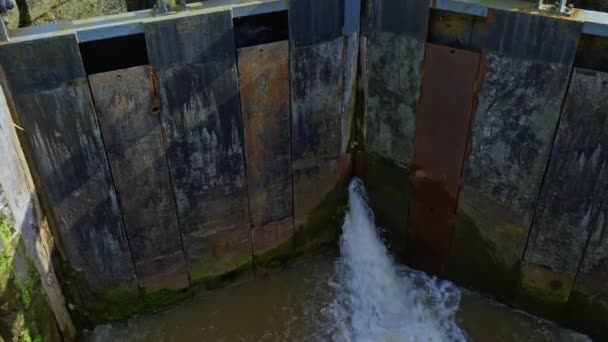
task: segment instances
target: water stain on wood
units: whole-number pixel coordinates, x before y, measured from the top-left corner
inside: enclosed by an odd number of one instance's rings
[[[174,198],[172,190],[159,118],[154,112],[155,101],[151,73],[150,66],[141,66],[132,68],[102,73],[89,76],[90,85],[117,193],[135,264],[140,286],[150,292],[166,289],[177,289],[188,287],[188,279],[181,241]]]

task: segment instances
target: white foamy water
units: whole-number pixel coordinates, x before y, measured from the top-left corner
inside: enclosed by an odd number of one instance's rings
[[[335,289],[335,299],[323,309],[323,314],[327,317],[329,333],[334,341],[466,341],[465,333],[456,324],[455,317],[460,301],[460,291],[452,284],[397,265],[393,260],[381,239],[374,221],[374,216],[367,204],[364,186],[360,179],[354,179],[349,186],[349,209],[344,219],[340,241],[340,257],[336,263],[335,278],[330,281],[330,285]]]

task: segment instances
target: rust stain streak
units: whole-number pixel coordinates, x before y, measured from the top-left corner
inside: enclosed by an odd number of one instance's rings
[[[161,109],[161,98],[159,92],[159,84],[158,79],[154,70],[153,66],[149,65],[148,68],[149,75],[151,87],[152,114],[159,114]]]

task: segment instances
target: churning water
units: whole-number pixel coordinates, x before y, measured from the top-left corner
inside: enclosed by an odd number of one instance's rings
[[[332,339],[338,341],[465,341],[465,334],[456,323],[456,314],[460,301],[460,291],[450,283],[396,265],[380,237],[375,225],[373,213],[366,203],[364,186],[359,179],[354,179],[349,186],[349,209],[344,218],[340,243],[340,256],[336,263],[335,274],[337,281],[331,285],[335,290],[335,299],[323,310],[329,319]]]
[[[587,341],[586,337],[490,301],[473,293],[459,289],[450,283],[395,264],[379,235],[372,212],[366,202],[365,190],[361,181],[354,178],[349,187],[349,209],[343,221],[339,250],[329,249],[299,258],[283,270],[226,288],[200,294],[191,301],[164,312],[136,317],[126,322],[96,327],[87,338],[92,341],[350,341],[356,342],[379,341],[468,341]]]

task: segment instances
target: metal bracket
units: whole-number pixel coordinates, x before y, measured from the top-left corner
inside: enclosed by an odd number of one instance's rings
[[[538,6],[538,10],[550,12],[555,12],[561,15],[566,16],[571,16],[573,12],[574,6],[571,4],[567,4],[567,0],[560,0],[552,4],[545,4],[543,0],[539,0]]]

